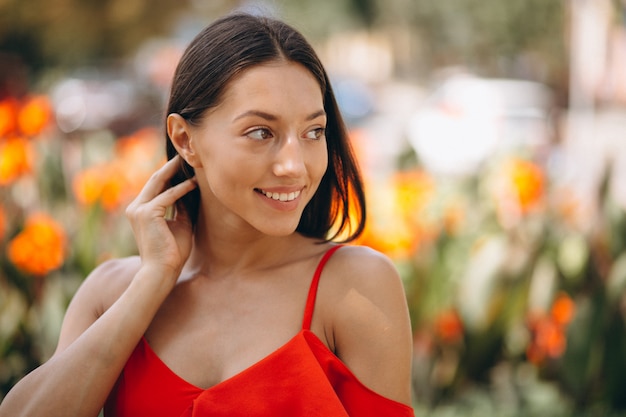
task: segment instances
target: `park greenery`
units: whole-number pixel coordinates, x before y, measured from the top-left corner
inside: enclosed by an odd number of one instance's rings
[[[619,416],[626,412],[626,238],[626,208],[618,204],[610,193],[611,167],[607,167],[603,183],[592,198],[582,199],[531,153],[517,150],[496,155],[471,174],[460,178],[438,176],[425,169],[414,154],[402,155],[393,174],[384,178],[365,171],[370,219],[359,242],[386,253],[397,265],[405,285],[413,327],[415,411],[417,416]],[[149,39],[167,37],[186,28],[180,22],[205,22],[236,7],[251,7],[249,2],[233,1],[110,0],[102,1],[56,0],[54,8],[40,0],[0,0],[0,293],[0,400],[18,379],[52,355],[65,309],[84,277],[103,260],[135,253],[132,234],[123,214],[125,206],[164,159],[162,127],[158,116],[163,85],[156,79],[147,80],[147,89],[156,92],[133,123],[71,129],[55,111],[54,82],[86,68],[121,69]],[[279,0],[257,3],[254,10],[269,10],[285,18],[317,42],[336,33],[353,30],[390,31],[404,27],[417,41],[408,63],[398,67],[394,76],[422,82],[438,68],[460,64],[486,76],[526,77],[550,85],[562,102],[567,96],[567,2],[562,0],[364,0],[314,1]],[[360,131],[350,125],[356,145]]]

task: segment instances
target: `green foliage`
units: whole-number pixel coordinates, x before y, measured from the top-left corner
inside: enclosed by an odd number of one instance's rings
[[[7,0],[0,3],[0,51],[11,52],[21,57],[23,62],[31,69],[47,68],[60,66],[64,67],[96,63],[122,57],[133,51],[148,37],[169,33],[174,19],[187,9],[185,2],[166,0],[109,0],[105,1],[63,0],[55,0],[54,5],[40,0]]]
[[[626,410],[623,388],[626,381],[626,328],[624,307],[626,282],[625,209],[616,205],[604,186],[591,204],[598,207],[596,216],[580,217],[585,210],[581,199],[573,207],[564,200],[559,186],[546,181],[544,190],[536,189],[537,207],[524,214],[503,201],[508,193],[489,196],[493,177],[503,181],[511,174],[495,163],[496,170],[480,171],[474,178],[459,181],[451,188],[449,183],[436,181],[435,192],[428,206],[438,207],[441,216],[452,193],[465,202],[464,223],[451,234],[442,228],[444,217],[435,217],[435,229],[442,230],[432,241],[426,241],[409,257],[397,261],[405,281],[410,310],[416,336],[415,384],[418,415],[500,415],[521,416],[622,415]],[[527,190],[538,181],[523,178],[535,171],[526,168],[515,175],[515,186]],[[451,312],[458,316],[458,323],[449,320]]]
[[[560,0],[512,0],[508,1],[492,0],[399,0],[389,3],[381,1],[379,21],[384,25],[397,25],[401,23],[409,26],[419,43],[420,53],[414,65],[427,75],[439,67],[463,66],[487,76],[516,76],[544,82],[559,90],[565,89],[567,67],[566,44],[567,38],[566,25],[567,11],[566,4]]]

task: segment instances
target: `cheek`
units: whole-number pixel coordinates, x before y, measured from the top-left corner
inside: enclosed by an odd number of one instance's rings
[[[239,170],[235,169],[234,164],[230,164],[225,161],[217,161],[212,162],[209,166],[205,166],[204,171],[205,180],[210,189],[216,194],[223,194],[235,188],[239,179],[241,179],[241,169]]]
[[[207,185],[211,192],[221,199],[231,199],[237,196],[241,196],[244,189],[249,189],[252,183],[262,170],[259,166],[258,159],[243,156],[232,150],[223,153],[215,153],[216,157],[205,156],[203,159],[203,165],[202,173],[205,179]]]

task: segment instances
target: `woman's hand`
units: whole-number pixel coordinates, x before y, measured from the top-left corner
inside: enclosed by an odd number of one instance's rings
[[[173,219],[166,218],[168,207],[175,206],[177,200],[192,190],[197,186],[195,179],[189,179],[169,188],[169,181],[177,171],[180,163],[180,156],[176,155],[152,175],[139,194],[126,210],[126,214],[131,224],[142,262],[142,266],[151,268],[167,274],[172,274],[173,285],[191,252],[193,227],[187,214],[182,207],[178,207]]]

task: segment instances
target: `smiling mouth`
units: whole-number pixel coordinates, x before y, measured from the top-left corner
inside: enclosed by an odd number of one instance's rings
[[[259,193],[273,200],[284,202],[292,201],[299,197],[301,191],[299,190],[294,192],[288,193],[278,193],[270,192],[260,189],[254,189]]]

